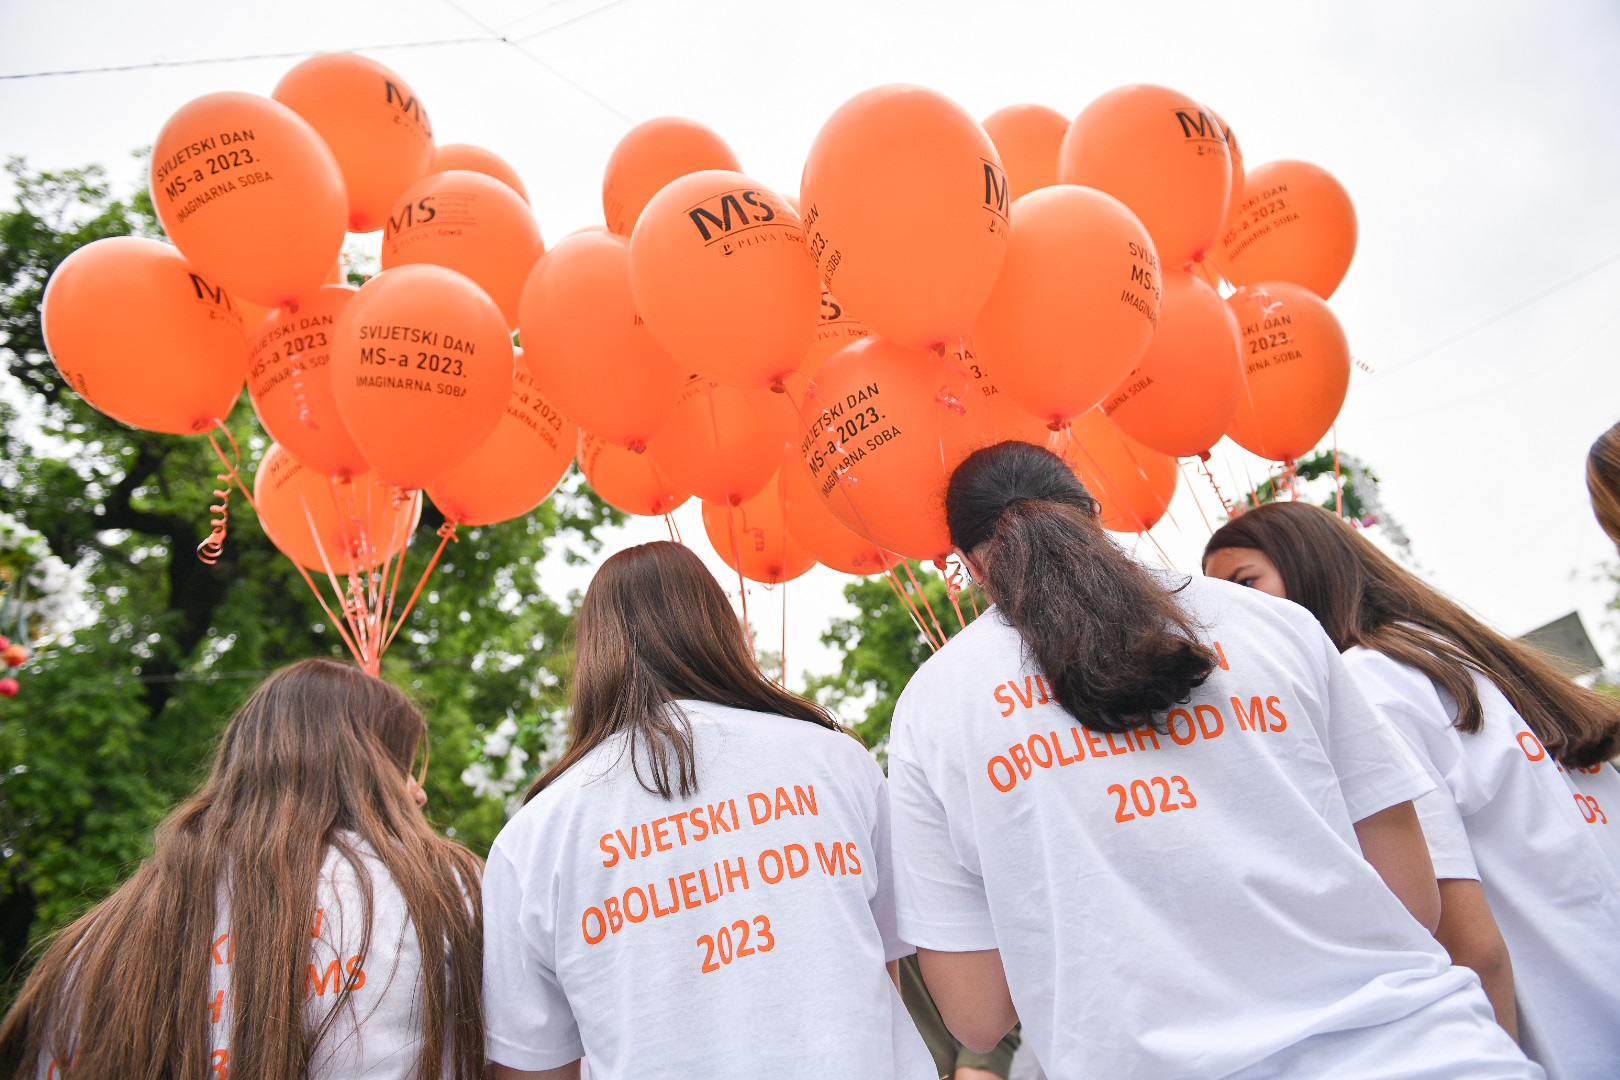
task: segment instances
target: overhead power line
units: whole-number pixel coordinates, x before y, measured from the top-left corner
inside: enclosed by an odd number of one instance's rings
[[[531,52],[516,40],[504,35],[496,28],[479,18],[455,0],[443,0],[447,5],[492,36],[496,40],[508,45],[524,57],[628,124],[635,122],[631,117],[594,92]],[[622,0],[610,0],[610,4],[598,8],[566,21],[573,21],[593,15]],[[530,36],[537,36],[557,27],[555,26]]]
[[[520,44],[551,33],[562,28],[593,17],[609,9],[630,1],[628,0],[607,0],[609,1],[589,10],[547,26],[540,30],[529,33],[513,39],[515,44]]]
[[[93,74],[127,72],[163,68],[172,68],[263,60],[296,58],[337,51],[367,52],[493,42],[505,40],[496,35],[450,38],[425,41],[388,43],[377,45],[339,49],[309,49],[233,56],[174,60],[159,60],[133,64],[6,74],[0,74],[0,81],[5,81]]]
[[[1384,368],[1365,379],[1363,383],[1371,383],[1402,369],[1414,362],[1429,357],[1474,334],[1510,316],[1543,300],[1620,260],[1620,253],[1616,253],[1525,299],[1497,312],[1489,317]]]

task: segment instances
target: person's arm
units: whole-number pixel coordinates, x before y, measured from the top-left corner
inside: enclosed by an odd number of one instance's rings
[[[939,952],[919,948],[918,957],[925,983],[948,1029],[961,1044],[978,1053],[989,1053],[1018,1021],[998,949],[967,952]]]
[[[1512,965],[1507,948],[1479,881],[1467,879],[1442,879],[1439,883],[1441,914],[1434,936],[1450,955],[1453,963],[1474,970],[1480,978],[1500,1026],[1517,1041],[1518,1034]]]
[[[539,1071],[523,1071],[492,1063],[490,1067],[490,1080],[580,1080],[580,1061],[576,1061],[557,1068]]]
[[[1354,828],[1365,858],[1418,922],[1433,933],[1441,921],[1441,900],[1427,844],[1416,813],[1410,802],[1399,802],[1356,822]]]

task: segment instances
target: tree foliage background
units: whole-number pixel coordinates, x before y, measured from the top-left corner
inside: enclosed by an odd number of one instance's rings
[[[9,971],[35,941],[108,893],[148,851],[154,825],[205,773],[215,738],[229,715],[264,674],[300,657],[342,655],[341,644],[294,567],[267,542],[245,500],[234,498],[224,556],[210,567],[193,553],[206,535],[219,464],[205,440],[132,430],[94,411],[66,387],[45,352],[38,306],[49,274],[71,251],[99,237],[161,234],[146,191],[119,198],[101,167],[38,173],[15,158],[5,166],[15,187],[14,204],[0,213],[0,351],[8,373],[0,378],[0,507],[44,535],[53,554],[88,571],[94,624],[43,647],[23,669],[20,696],[0,702],[0,960]],[[559,709],[571,659],[567,637],[572,612],[541,591],[538,564],[554,550],[577,559],[597,549],[596,531],[622,517],[595,498],[573,472],[557,494],[523,520],[463,532],[444,559],[385,662],[384,675],[415,693],[430,717],[429,811],[436,824],[483,853],[503,820],[503,801],[461,782],[461,773],[480,753],[485,732],[511,719],[533,743]],[[245,481],[268,442],[244,396],[227,423],[243,449]],[[427,507],[405,573],[418,574],[441,518]]]

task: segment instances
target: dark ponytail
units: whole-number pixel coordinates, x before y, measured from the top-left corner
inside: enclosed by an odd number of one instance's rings
[[[952,544],[974,557],[988,579],[983,583],[1004,618],[1017,630],[1057,701],[1088,729],[1120,733],[1154,724],[1154,715],[1186,702],[1215,666],[1212,652],[1198,641],[1193,624],[1163,585],[1105,535],[1098,520],[1098,505],[1063,460],[1043,448],[1011,440],[974,452],[953,473],[946,496],[946,515]]]

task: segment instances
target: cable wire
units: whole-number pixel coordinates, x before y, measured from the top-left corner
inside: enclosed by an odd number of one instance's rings
[[[40,78],[137,71],[161,68],[169,68],[301,57],[336,51],[366,52],[493,42],[506,39],[492,36],[453,38],[424,41],[391,43],[342,49],[309,49],[233,56],[176,60],[160,60],[134,64],[74,69],[66,69],[8,74],[0,74],[0,82]]]
[[[618,118],[628,124],[635,124],[632,118],[588,88],[567,75],[525,48],[517,41],[503,34],[497,29],[475,15],[455,0],[442,0],[450,7],[501,42],[508,45],[529,60]],[[598,11],[605,10],[605,6],[584,14],[594,14]]]
[[[1426,358],[1546,298],[1620,260],[1620,253],[1616,253],[1533,295],[1492,315],[1485,319],[1391,365],[1374,373],[1362,381],[1363,385],[1369,384],[1395,372],[1418,360]]]

